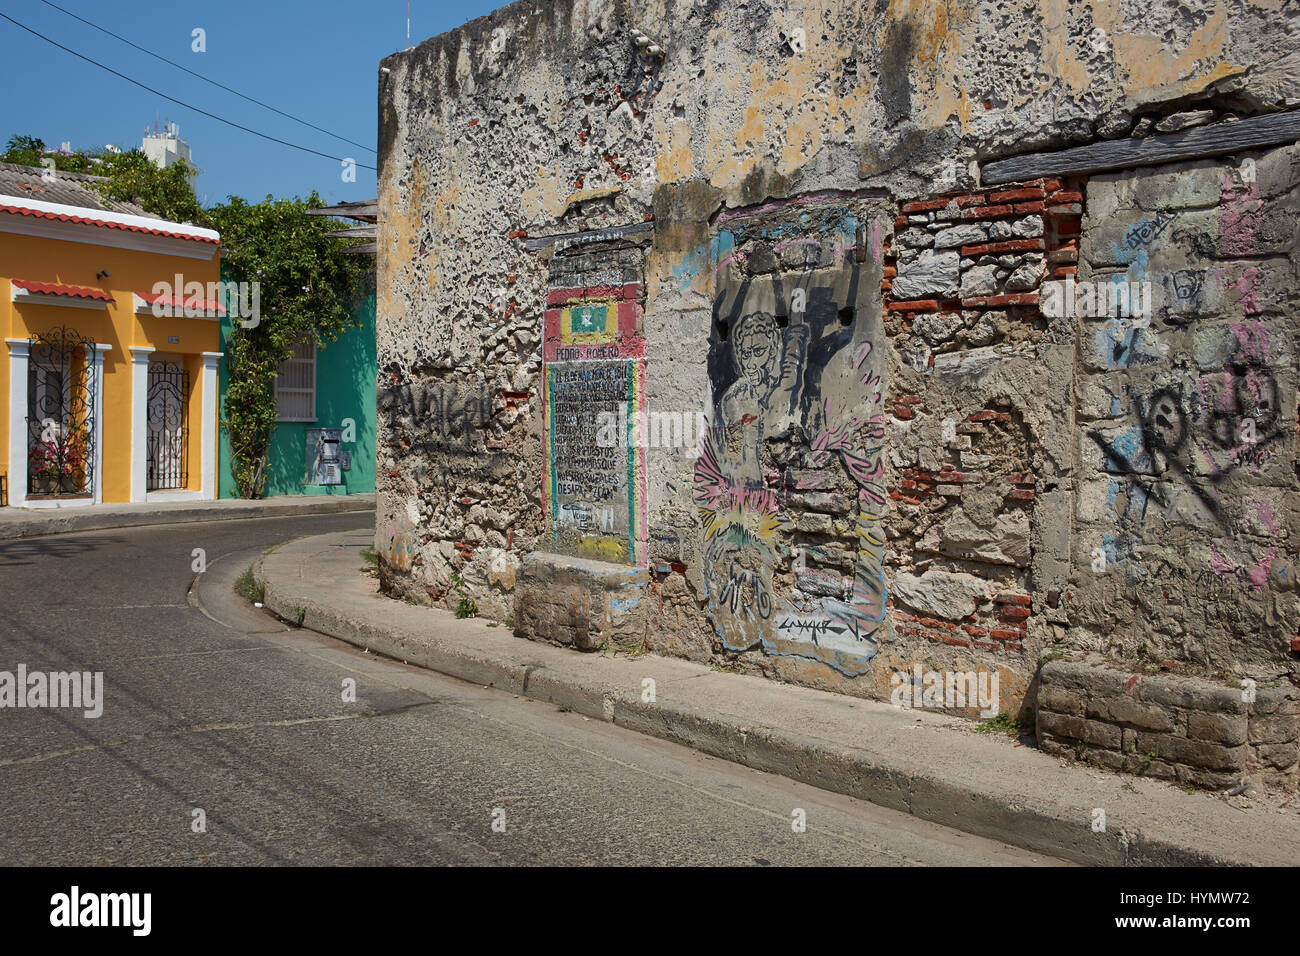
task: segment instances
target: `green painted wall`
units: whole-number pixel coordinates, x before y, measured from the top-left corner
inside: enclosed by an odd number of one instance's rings
[[[316,423],[279,422],[271,445],[265,495],[305,494],[312,495],[375,493],[376,388],[377,370],[375,315],[376,296],[372,288],[354,314],[362,325],[347,332],[335,342],[317,351],[316,382]],[[342,444],[342,451],[351,451],[351,468],[342,473],[343,484],[328,486],[306,484],[306,431],[310,428],[342,427],[348,417],[356,423],[356,442]],[[239,497],[231,468],[231,454],[227,431],[221,428],[218,484],[220,498]],[[219,386],[223,409],[229,373],[224,358],[220,364]],[[221,319],[221,347],[223,351],[233,323],[229,317]]]

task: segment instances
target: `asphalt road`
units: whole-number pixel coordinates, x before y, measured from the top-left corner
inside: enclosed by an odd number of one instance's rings
[[[103,714],[95,720],[69,709],[0,709],[0,864],[421,864],[1026,865],[1057,861],[713,758],[544,704],[386,660],[309,631],[288,627],[236,598],[231,583],[262,551],[291,537],[368,526],[371,515],[343,514],[139,528],[0,542],[0,671],[103,671]],[[195,582],[194,548],[204,549],[207,569]],[[793,832],[797,809],[804,812],[806,831]],[[345,700],[347,681],[355,681],[355,701]]]

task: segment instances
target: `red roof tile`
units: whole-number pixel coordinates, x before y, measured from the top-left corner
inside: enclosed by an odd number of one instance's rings
[[[28,280],[12,279],[12,284],[17,287],[33,293],[91,299],[112,302],[112,297],[109,293],[97,288],[55,283],[45,283]]]
[[[200,299],[174,295],[166,296],[149,292],[136,292],[135,294],[147,304],[152,306],[156,300],[163,299],[175,312],[182,312],[187,306],[200,308],[205,312],[216,312],[225,313],[226,309],[223,303],[215,300]]]
[[[0,204],[0,211],[39,218],[94,225],[156,235],[220,244],[219,239],[198,236],[161,229],[155,229],[129,224],[107,221],[87,216],[77,216],[34,209],[28,207]]]

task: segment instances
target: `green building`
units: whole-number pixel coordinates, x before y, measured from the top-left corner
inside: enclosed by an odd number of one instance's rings
[[[308,342],[298,347],[294,357],[281,365],[276,381],[277,426],[270,448],[264,496],[375,493],[376,386],[377,372],[374,284],[370,285],[353,314],[361,326],[349,330],[333,343],[318,349]],[[232,469],[229,435],[221,428],[217,486],[221,498],[239,497]],[[223,352],[236,320],[226,314],[220,324],[220,347]],[[221,361],[218,386],[223,408],[229,377],[228,365]]]

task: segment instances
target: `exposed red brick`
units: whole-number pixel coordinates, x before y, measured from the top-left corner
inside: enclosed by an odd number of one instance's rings
[[[1068,278],[1077,274],[1077,266],[1072,265],[1066,266],[1058,266],[1053,271],[1053,278],[1060,279]]]
[[[913,619],[924,626],[929,627],[955,631],[959,625],[938,619],[922,616],[915,616]]]
[[[1024,607],[1012,606],[1008,605],[1003,607],[998,614],[998,620],[1006,622],[1022,621],[1030,617],[1031,613],[1030,608]]]
[[[1041,181],[1042,188],[1048,192],[1056,192],[1063,188],[1060,180],[1052,178],[1053,179],[1045,179]]]
[[[1007,604],[1013,604],[1024,607],[1029,607],[1033,604],[1031,596],[1027,595],[1009,592],[1004,592],[997,595],[993,598],[994,603]]]
[[[966,308],[985,307],[995,307],[1013,305],[1036,305],[1039,300],[1039,292],[1029,292],[977,297],[962,300],[962,306]]]
[[[910,407],[903,405],[895,405],[894,412],[895,417],[906,420],[913,418],[913,412]]]
[[[1019,641],[1023,639],[1025,635],[1021,631],[1005,629],[992,629],[989,636],[998,641]]]
[[[1291,651],[1293,652],[1300,653],[1300,638],[1293,638],[1291,642]]]
[[[904,215],[896,216],[895,224],[895,228],[900,229],[906,228],[909,224],[908,217]]]
[[[913,301],[896,302],[890,303],[886,308],[891,311],[928,312],[940,310],[940,303],[936,300],[911,300]]]
[[[939,634],[933,634],[927,633],[927,636],[942,643],[954,646],[965,647],[970,647],[970,642],[967,640],[959,639]]]
[[[900,207],[900,211],[905,214],[909,214],[939,210],[947,207],[952,200],[947,199],[939,199],[935,200],[927,200],[913,201],[905,203]]]
[[[1046,242],[1041,238],[1031,238],[1029,239],[1020,239],[965,246],[961,247],[961,256],[970,257],[1007,252],[1044,250]]]
[[[990,193],[987,200],[992,203],[1011,203],[1044,198],[1046,194],[1044,189],[1028,187]]]
[[[1069,203],[1062,205],[1048,206],[1045,210],[1046,215],[1053,217],[1070,216],[1082,215],[1082,207],[1080,203]]]
[[[895,266],[884,266],[882,269],[882,277],[885,279],[891,279],[897,276],[897,270]]]
[[[1017,215],[1025,215],[1043,213],[1045,207],[1042,201],[1016,203],[1013,208]]]
[[[1008,494],[1007,498],[1015,500],[1034,500],[1036,491],[1028,489],[1016,489]]]
[[[1082,203],[1084,198],[1081,192],[1077,191],[1056,191],[1051,196],[1051,201],[1055,204],[1078,204]]]
[[[508,233],[507,238],[511,239],[522,238],[527,238],[528,234],[526,230],[520,229]]]
[[[984,637],[988,635],[988,628],[966,624],[962,624],[962,629],[972,636],[977,637]]]
[[[998,205],[964,209],[960,218],[967,219],[974,219],[993,218],[1014,215],[1015,211],[1012,205]]]

